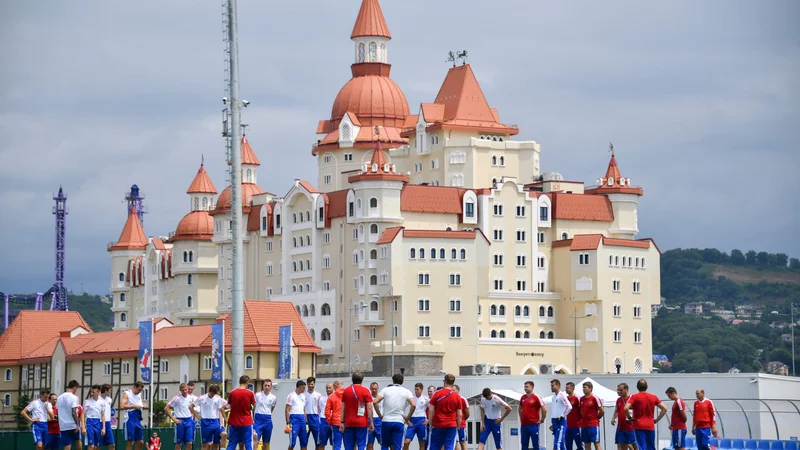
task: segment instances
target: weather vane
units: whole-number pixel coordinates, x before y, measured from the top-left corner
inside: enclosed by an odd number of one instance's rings
[[[610,142],[609,145],[609,150],[613,156],[615,155],[613,143]]]
[[[250,127],[249,126],[249,124],[246,124],[242,123],[241,125],[243,137],[246,133],[246,128]]]
[[[446,62],[452,62],[454,67],[456,67],[457,60],[461,60],[462,65],[466,64],[467,52],[466,50],[456,51],[457,52],[449,51],[448,56]]]

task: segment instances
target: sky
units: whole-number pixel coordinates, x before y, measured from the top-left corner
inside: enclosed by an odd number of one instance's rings
[[[447,51],[464,49],[491,107],[498,108],[502,122],[519,125],[517,140],[534,140],[541,144],[542,172],[558,171],[567,179],[594,184],[608,166],[608,142],[613,142],[622,174],[645,189],[639,212],[640,237],[653,237],[661,249],[696,247],[783,252],[800,258],[798,187],[800,124],[800,1],[571,1],[382,0],[381,5],[393,38],[387,51],[393,78],[405,92],[413,114],[422,102],[432,102],[448,70]],[[152,236],[167,236],[189,210],[188,189],[202,157],[220,193],[226,184],[224,148],[220,119],[225,86],[220,2],[193,0],[118,2],[87,0],[77,2],[4,2],[0,8],[0,249],[0,291],[18,294],[47,290],[54,280],[55,238],[52,196],[61,184],[68,195],[66,263],[68,289],[107,294],[111,275],[107,244],[117,239],[127,217],[123,194],[136,182],[146,195],[145,232]],[[271,2],[239,0],[240,93],[252,104],[242,113],[249,140],[262,163],[257,176],[261,188],[283,196],[296,178],[316,182],[316,162],[311,153],[317,121],[328,118],[335,94],[349,80],[354,46],[349,37],[361,0]]]

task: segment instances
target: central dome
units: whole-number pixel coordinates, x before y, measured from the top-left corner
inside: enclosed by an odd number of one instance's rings
[[[172,241],[183,240],[209,240],[213,237],[214,229],[214,221],[207,211],[194,211],[189,213],[179,222],[174,235],[171,239]]]
[[[405,96],[400,88],[389,76],[390,65],[381,63],[362,63],[352,65],[353,77],[339,92],[333,104],[331,115],[331,125],[336,128],[346,112],[354,113],[363,126],[380,126],[401,128],[409,114],[409,107]]]

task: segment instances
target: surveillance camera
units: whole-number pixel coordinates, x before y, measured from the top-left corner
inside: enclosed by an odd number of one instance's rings
[[[223,97],[222,102],[224,103],[222,104],[227,104],[228,99],[226,98],[228,97]]]
[[[247,100],[243,100],[242,103],[244,107],[247,107],[250,103],[251,102]]]

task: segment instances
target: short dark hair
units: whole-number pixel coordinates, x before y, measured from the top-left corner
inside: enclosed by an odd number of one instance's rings
[[[54,393],[50,393],[49,397],[47,398],[52,398],[54,396],[58,397],[58,395]]]
[[[677,390],[673,387],[672,388],[671,386],[667,388],[665,392],[667,394],[677,394]]]
[[[296,388],[303,387],[301,386],[306,386],[306,382],[302,380],[298,380],[296,383]]]
[[[619,386],[617,387],[621,387],[625,390],[629,390],[629,385],[628,387],[627,383],[621,383],[617,385]]]
[[[40,396],[43,395],[48,395],[50,394],[50,390],[48,389],[44,389],[40,390]]]
[[[403,384],[404,380],[404,376],[401,374],[394,374],[392,377],[392,382],[395,384]]]
[[[582,384],[582,385],[591,389],[593,389],[593,385],[592,382],[587,381]]]
[[[311,376],[306,379],[307,384],[312,382],[316,383],[316,378],[312,376]]]
[[[143,388],[144,386],[143,382],[139,381],[135,381],[133,384],[133,387],[139,388]]]
[[[376,382],[372,382],[371,384],[370,382],[370,387],[374,386],[378,386],[380,385]]]
[[[101,387],[101,393],[105,393],[111,391],[112,389],[112,385],[110,384],[103,384]]]
[[[351,380],[353,384],[357,384],[357,385],[362,383],[364,378],[361,372],[359,371],[354,371],[352,375]]]
[[[264,384],[268,382],[271,383],[272,383],[272,380],[268,378],[266,379],[264,379],[263,382]]]
[[[76,380],[70,380],[67,386],[68,389],[71,389],[76,388],[80,386],[79,382]]]
[[[214,384],[209,387],[208,391],[216,394],[217,393],[218,393],[220,389],[218,385]]]
[[[95,389],[99,391],[101,390],[101,385],[98,385],[96,384],[91,386],[90,390],[95,390]]]
[[[250,379],[250,377],[246,375],[242,375],[239,379],[239,384],[245,384],[249,383]]]
[[[424,389],[424,387],[423,383],[419,382],[416,382],[414,386],[415,388],[418,387],[421,389]]]
[[[444,379],[444,383],[448,385],[454,385],[455,383],[456,378],[455,375],[449,373],[445,375]]]
[[[492,394],[492,392],[490,388],[487,387],[482,390],[482,395],[483,397],[488,399],[491,398]]]
[[[561,382],[557,379],[552,379],[550,383],[560,387],[561,386]]]
[[[530,381],[526,381],[525,380],[524,385],[531,385],[529,386],[534,387],[534,382],[529,380]]]
[[[637,383],[637,389],[640,391],[647,391],[648,387],[647,381],[643,379],[639,379]]]
[[[187,386],[191,386],[194,387],[195,385],[193,381],[189,381],[187,384]]]

